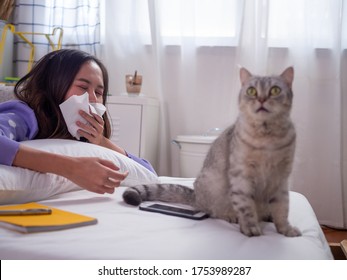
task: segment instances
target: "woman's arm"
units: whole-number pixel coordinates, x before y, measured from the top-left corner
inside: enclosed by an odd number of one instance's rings
[[[102,194],[107,193],[113,193],[115,188],[119,186],[121,182],[127,177],[128,172],[123,173],[119,172],[119,168],[110,161],[92,157],[73,157],[49,153],[31,148],[23,145],[20,145],[13,161],[13,166],[25,168],[44,173],[53,173],[65,177],[85,189],[94,192]]]
[[[127,152],[123,149],[118,146],[110,140],[104,137],[104,139],[101,145],[104,147],[111,149],[125,155],[136,162],[143,166],[149,170],[153,173],[157,175],[156,172],[151,164],[146,160],[138,157]]]

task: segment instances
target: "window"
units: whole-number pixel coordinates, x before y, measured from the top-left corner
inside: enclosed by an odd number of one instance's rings
[[[160,33],[165,44],[179,44],[184,40],[194,39],[197,45],[202,45],[233,46],[238,44],[240,24],[242,12],[239,12],[243,1],[233,0],[166,0],[164,1],[159,1],[160,25]]]
[[[113,11],[117,11],[117,17],[113,26],[122,37],[131,37],[138,36],[144,44],[152,44],[152,38],[159,35],[163,45],[181,45],[184,40],[194,40],[195,44],[200,45],[216,46],[237,45],[242,15],[240,11],[243,6],[243,0],[150,0],[146,1],[140,0],[134,0],[130,1],[117,1],[106,4],[112,6]]]
[[[314,48],[332,48],[334,45],[334,39],[339,26],[340,16],[340,7],[341,1],[321,0],[308,1],[296,0],[269,0],[268,42],[271,47],[286,47],[291,46],[291,41],[296,43],[300,42],[304,44],[308,41]]]
[[[122,36],[138,40],[144,44],[152,44],[153,38],[158,39],[164,45],[181,45],[186,42],[201,46],[239,46],[240,33],[264,39],[269,47],[290,47],[294,44],[297,46],[307,44],[316,48],[332,48],[341,43],[336,38],[340,38],[339,33],[343,32],[341,26],[342,19],[346,21],[342,15],[347,14],[347,6],[344,0],[215,0],[133,0],[119,1],[110,1],[106,4],[112,7],[113,13],[117,16],[112,15],[112,29]],[[341,44],[347,45],[347,38]]]

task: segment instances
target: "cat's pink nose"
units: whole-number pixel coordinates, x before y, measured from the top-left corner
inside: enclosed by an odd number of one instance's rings
[[[258,101],[262,104],[267,100],[266,97],[260,97],[259,96]]]

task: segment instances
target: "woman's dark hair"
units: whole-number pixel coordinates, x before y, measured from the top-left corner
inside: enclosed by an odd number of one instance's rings
[[[108,91],[108,75],[107,70],[101,61],[94,56],[80,50],[68,49],[64,49],[51,52],[46,55],[37,62],[31,71],[19,80],[16,85],[14,91],[17,98],[26,103],[34,110],[38,122],[39,130],[36,139],[53,138],[73,139],[68,130],[61,112],[59,106],[64,101],[66,93],[71,86],[82,65],[89,61],[94,61],[100,68],[102,72],[104,85],[103,100],[104,105],[106,104]],[[111,125],[106,113],[103,115],[104,123],[104,136],[110,139],[111,131]]]

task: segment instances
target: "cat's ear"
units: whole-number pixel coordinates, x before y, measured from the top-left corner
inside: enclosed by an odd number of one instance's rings
[[[247,80],[249,80],[252,75],[248,70],[242,67],[240,70],[240,76],[241,84],[244,85]]]
[[[294,68],[292,67],[288,67],[280,76],[284,79],[290,88],[292,87],[292,85],[294,77]]]

